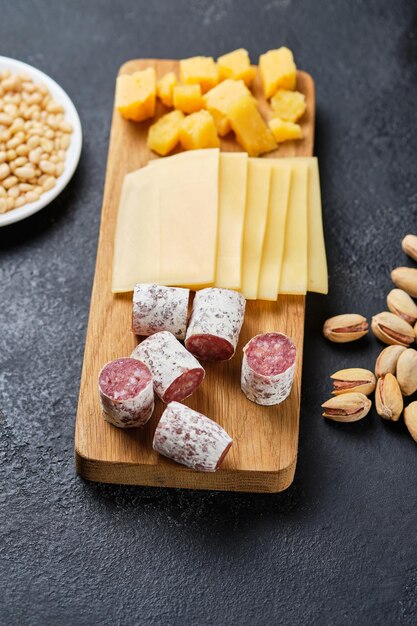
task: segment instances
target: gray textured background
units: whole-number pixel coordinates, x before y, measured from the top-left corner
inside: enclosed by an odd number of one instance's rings
[[[82,160],[72,183],[52,205],[26,221],[0,230],[0,590],[0,622],[5,625],[178,624],[415,624],[417,620],[417,515],[416,492],[417,448],[402,424],[384,424],[374,412],[356,425],[334,425],[320,418],[320,403],[328,396],[330,372],[352,365],[372,367],[379,347],[372,337],[347,347],[327,344],[320,336],[323,319],[338,312],[356,311],[368,316],[385,308],[384,297],[390,288],[389,269],[405,262],[399,242],[408,231],[416,231],[417,199],[417,65],[416,13],[411,0],[337,1],[280,0],[260,2],[224,0],[161,1],[0,0],[0,53],[31,63],[58,80],[71,96],[81,116],[85,136]],[[197,54],[219,54],[242,45],[248,48],[254,61],[262,51],[284,44],[293,48],[298,65],[316,78],[318,108],[316,150],[320,160],[330,275],[330,295],[308,297],[299,458],[294,485],[281,495],[249,495],[177,491],[87,484],[75,475],[73,461],[73,431],[97,240],[116,71],[125,60],[135,57],[179,57]]]

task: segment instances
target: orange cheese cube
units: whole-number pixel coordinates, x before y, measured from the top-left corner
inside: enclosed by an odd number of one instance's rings
[[[272,97],[270,102],[275,116],[285,121],[296,122],[304,113],[306,109],[305,95],[297,91],[278,90],[274,96]]]
[[[247,151],[250,156],[255,156],[276,149],[277,145],[271,131],[268,127],[260,114],[256,104],[253,98],[245,98],[239,100],[231,105],[228,111],[228,114],[232,129],[235,133],[238,143]]]
[[[150,149],[163,156],[164,156],[173,150],[179,142],[181,124],[185,116],[180,110],[175,110],[164,115],[154,124],[150,127],[148,133],[147,144]]]
[[[173,87],[177,84],[177,80],[176,76],[174,72],[169,72],[159,79],[156,84],[156,91],[157,95],[165,106],[169,107],[173,107]]]
[[[248,53],[246,49],[241,48],[221,56],[217,59],[217,63],[219,74],[219,79],[222,80],[228,79],[243,80],[248,87],[250,86],[256,74],[256,66],[251,66]]]
[[[274,95],[278,89],[294,90],[296,86],[296,67],[291,50],[285,47],[278,48],[280,49],[271,50],[260,56],[259,61],[259,69],[265,97],[268,99]]]
[[[269,126],[275,139],[277,143],[281,143],[289,140],[300,139],[303,137],[301,127],[293,122],[285,121],[279,118],[274,118],[269,121]]]
[[[207,111],[202,110],[188,116],[182,121],[180,131],[180,142],[184,149],[188,150],[219,147],[220,143],[216,130],[216,126],[212,117]]]
[[[126,74],[118,76],[116,84],[116,88],[115,107],[124,118],[136,121],[141,121],[154,116],[155,111],[156,89],[156,82],[155,71],[152,67],[141,71],[136,72],[130,75]]]
[[[251,93],[242,80],[236,81],[228,79],[222,82],[208,92],[203,97],[206,108],[213,117],[216,125],[218,134],[222,136],[226,135],[231,129],[230,121],[228,117],[228,110],[231,104],[243,98],[252,97]]]
[[[217,66],[212,57],[197,56],[180,61],[180,81],[185,84],[200,84],[203,93],[206,92],[217,84],[219,79]]]
[[[188,114],[196,112],[204,108],[204,102],[201,91],[200,85],[196,84],[194,85],[176,85],[173,89],[173,102],[174,108]]]

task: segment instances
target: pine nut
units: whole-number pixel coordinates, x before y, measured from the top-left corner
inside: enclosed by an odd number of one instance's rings
[[[18,185],[16,185],[7,190],[9,191],[7,192],[9,197],[12,197],[16,199],[20,194],[20,191]]]
[[[3,198],[0,198],[0,214],[2,214],[6,212],[8,207],[7,202],[7,200]]]
[[[4,179],[2,182],[3,187],[8,190],[9,189],[18,183],[18,179],[16,176],[12,175]]]
[[[27,180],[33,178],[35,175],[35,171],[33,167],[29,165],[19,167],[15,169],[14,173],[19,179],[23,180]]]
[[[7,163],[4,163],[0,164],[0,180],[4,180],[5,179],[9,176],[10,172],[10,168],[8,164]]]
[[[43,189],[46,191],[47,191],[51,189],[55,186],[56,182],[56,180],[54,177],[50,176],[51,177],[48,177],[42,185]]]

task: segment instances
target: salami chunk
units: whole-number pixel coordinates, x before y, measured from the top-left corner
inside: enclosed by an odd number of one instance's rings
[[[192,395],[204,378],[205,372],[200,364],[170,332],[162,331],[150,336],[139,344],[132,353],[131,357],[143,361],[149,368],[152,374],[155,393],[166,403],[173,401],[180,401]]]
[[[104,419],[114,425],[122,428],[139,427],[144,425],[150,418],[154,409],[154,397],[152,376],[150,370],[143,362],[130,358],[120,358],[106,364],[102,369],[99,375],[99,393]]]
[[[166,408],[156,429],[153,441],[153,449],[167,457],[192,469],[205,472],[215,472],[220,466],[232,444],[232,439],[220,425],[202,414],[178,402],[171,402]]]
[[[287,398],[291,391],[294,375],[296,356],[296,349],[292,340],[283,333],[270,332],[255,336],[247,343],[243,350],[244,354],[243,358],[241,376],[241,386],[243,391],[248,399],[260,405],[273,405],[281,403]]]
[[[191,317],[187,331],[185,344],[187,349],[199,359],[212,361],[227,360],[231,358],[235,352],[244,318],[245,306],[246,302],[244,297],[236,291],[218,288],[207,288],[197,292],[194,299]]]
[[[155,284],[138,284],[134,286],[133,301],[132,329],[135,334],[141,336],[148,336],[161,331],[169,331],[178,339],[185,340],[188,313],[189,289],[162,286]]]

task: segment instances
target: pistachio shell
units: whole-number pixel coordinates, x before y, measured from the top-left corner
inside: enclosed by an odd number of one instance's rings
[[[417,235],[407,234],[402,241],[402,248],[404,252],[414,260],[417,261]]]
[[[417,389],[417,351],[411,348],[405,350],[399,357],[397,364],[396,377],[403,395],[406,396],[412,395]]]
[[[387,305],[390,311],[403,319],[408,323],[414,325],[417,320],[417,306],[410,296],[406,292],[401,289],[392,289],[387,296]]]
[[[374,374],[369,370],[361,368],[347,368],[339,371],[330,376],[333,381],[333,389],[332,393],[335,395],[345,394],[349,392],[356,392],[368,395],[372,393],[375,389],[376,381]]]
[[[388,373],[395,375],[396,373],[397,362],[400,354],[406,350],[406,346],[394,345],[390,345],[382,350],[376,361],[375,368],[375,373],[378,378],[385,375]]]
[[[379,378],[376,386],[375,397],[376,409],[379,415],[385,419],[393,421],[398,421],[403,409],[403,400],[400,388],[397,379],[392,374],[388,373],[383,377]]]
[[[370,400],[362,393],[355,393],[351,392],[336,396],[323,403],[321,407],[325,409],[323,416],[334,421],[341,422],[354,422],[360,420],[368,414],[372,404]]]
[[[413,268],[405,267],[398,267],[391,272],[391,278],[394,283],[398,288],[402,289],[412,297],[417,297],[417,269]]]
[[[345,343],[359,339],[367,334],[369,326],[365,317],[357,314],[342,314],[328,319],[325,323],[323,329],[324,336],[331,341],[338,343]]]
[[[389,345],[402,345],[408,347],[415,339],[414,329],[403,319],[390,312],[383,312],[373,316],[371,326],[374,333],[380,340]]]
[[[417,441],[417,401],[414,401],[407,406],[404,410],[404,421],[409,432],[416,443]]]

